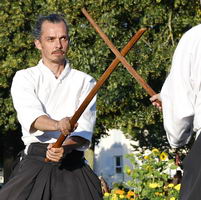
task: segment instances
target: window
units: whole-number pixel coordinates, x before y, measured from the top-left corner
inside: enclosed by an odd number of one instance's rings
[[[114,162],[115,160],[115,173],[119,173],[117,174],[122,173],[122,166],[123,168],[122,160],[122,156],[117,156],[113,157],[115,158]]]

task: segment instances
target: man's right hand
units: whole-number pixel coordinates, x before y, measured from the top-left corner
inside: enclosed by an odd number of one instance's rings
[[[161,101],[160,93],[153,95],[150,99],[150,100],[155,107],[157,107],[161,112],[162,110],[162,99]]]
[[[71,127],[70,120],[70,118],[68,117],[66,117],[62,119],[57,122],[57,127],[60,132],[64,135],[66,136],[67,135],[71,133],[69,132],[72,132],[77,128],[78,124],[76,123],[74,127]]]

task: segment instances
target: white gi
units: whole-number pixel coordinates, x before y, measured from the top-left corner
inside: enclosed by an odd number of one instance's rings
[[[201,25],[197,25],[185,33],[182,37],[175,51],[173,58],[171,70],[162,88],[161,95],[162,100],[164,125],[167,135],[168,140],[171,146],[175,148],[185,145],[189,140],[191,136],[193,131],[197,132],[197,136],[200,132],[201,126]]]
[[[71,117],[73,115],[95,84],[95,80],[89,75],[85,74],[85,73],[71,68],[67,59],[65,68],[59,77],[56,78],[50,69],[43,64],[41,59],[37,66],[21,70],[17,72],[13,79],[11,90],[14,106],[17,112],[17,116],[22,128],[22,139],[27,148],[30,143],[40,142],[41,143],[54,143],[61,133],[58,131],[47,131],[43,132],[38,130],[32,133],[31,134],[30,128],[33,122],[41,115],[46,115],[55,120],[60,120],[65,117]],[[71,133],[71,136],[79,136],[91,141],[93,129],[95,123],[96,113],[95,102],[96,98],[95,96],[78,121],[78,126],[75,132]],[[79,148],[79,150],[84,150],[88,147],[83,146],[83,148]]]
[[[55,120],[59,120],[65,117],[69,117],[73,116],[75,112],[93,87],[96,81],[90,76],[82,72],[70,68],[68,61],[61,75],[56,79],[53,73],[40,61],[38,65],[24,70],[18,71],[14,77],[11,90],[14,104],[20,124],[22,125],[22,139],[26,147],[25,155],[21,153],[19,155],[22,159],[18,158],[16,164],[9,180],[0,191],[0,195],[2,200],[58,200],[68,199],[71,200],[102,200],[102,192],[99,178],[87,164],[85,160],[83,151],[87,148],[84,146],[65,155],[60,162],[45,162],[47,147],[48,143],[54,143],[61,133],[52,131],[48,132],[36,131],[31,133],[30,128],[35,119],[42,115],[46,115]],[[71,135],[82,137],[90,141],[92,136],[96,113],[95,108],[95,97],[89,105],[78,121],[78,127]]]

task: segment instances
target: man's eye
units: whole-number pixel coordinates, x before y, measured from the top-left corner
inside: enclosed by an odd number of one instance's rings
[[[55,39],[51,38],[46,39],[49,41],[53,41]]]
[[[67,39],[67,37],[62,37],[61,40],[66,41]]]

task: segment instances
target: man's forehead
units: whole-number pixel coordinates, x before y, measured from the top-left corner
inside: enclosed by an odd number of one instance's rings
[[[54,34],[53,35],[57,33],[64,34],[62,35],[66,35],[69,33],[67,33],[68,31],[66,26],[64,22],[53,23],[48,21],[44,21],[41,28],[41,33],[47,35],[45,34],[50,35]]]

